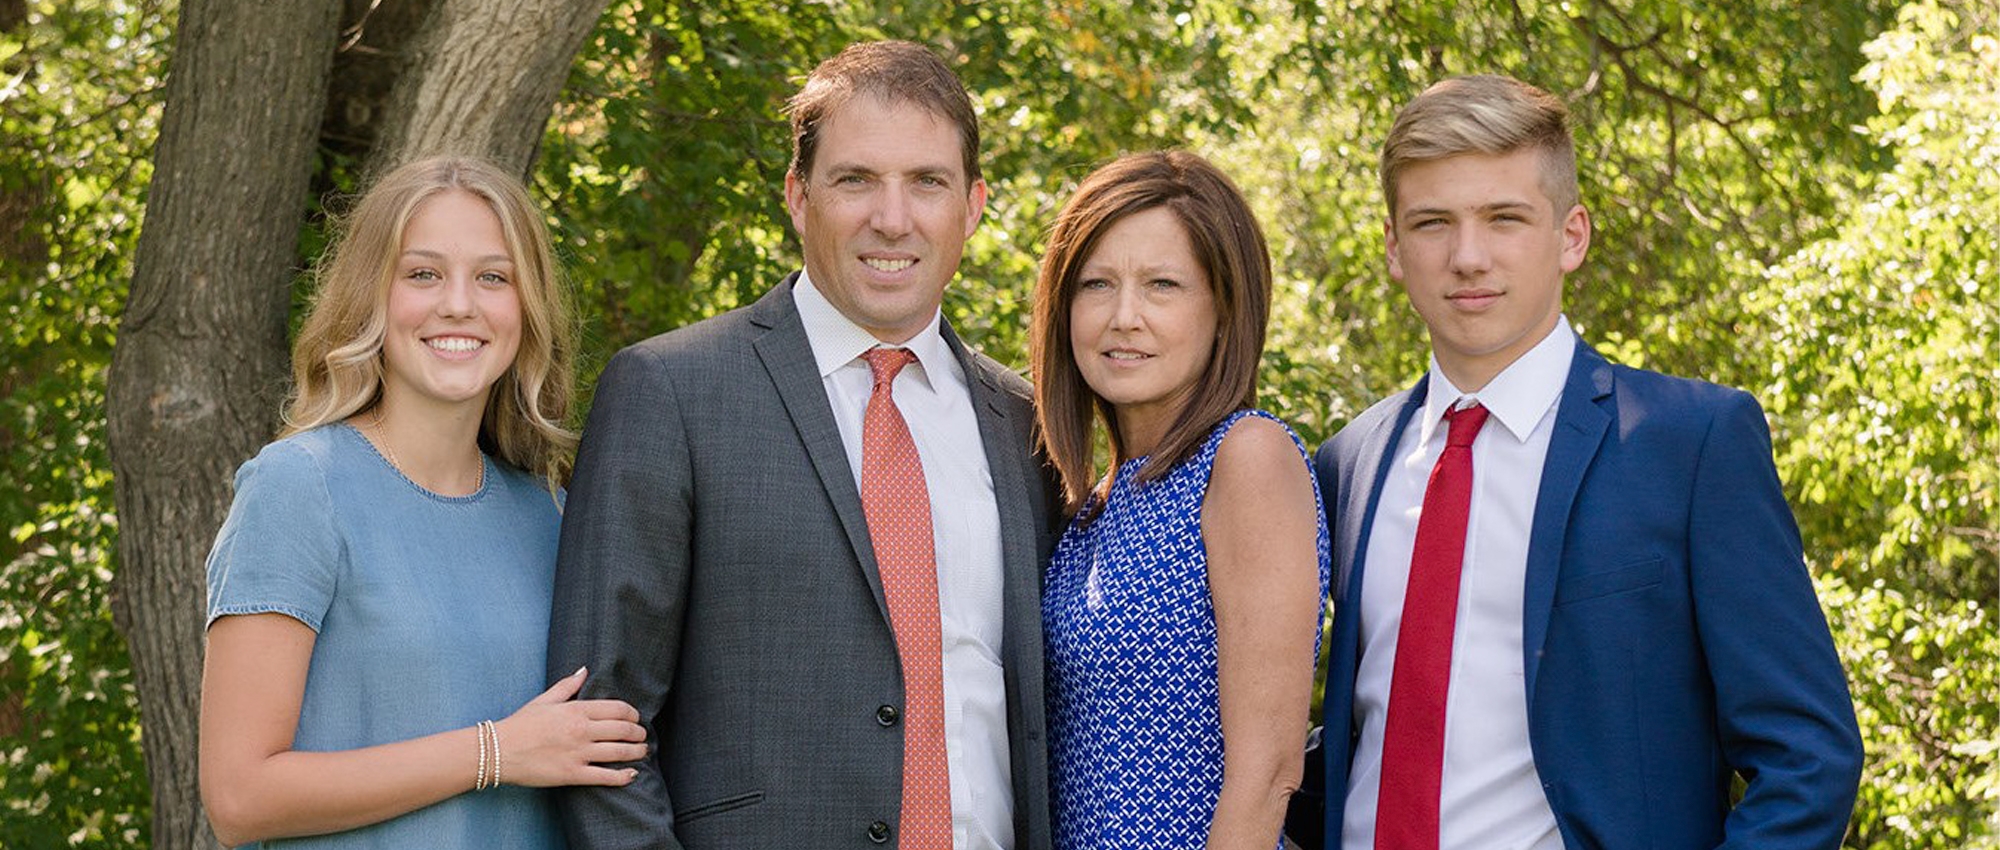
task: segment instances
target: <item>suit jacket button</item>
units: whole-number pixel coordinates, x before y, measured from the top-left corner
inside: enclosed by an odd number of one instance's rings
[[[880,725],[886,727],[891,727],[897,725],[899,718],[899,711],[894,705],[882,705],[876,710],[875,717]]]
[[[886,822],[877,820],[868,826],[867,833],[868,837],[873,843],[882,844],[889,840],[891,833],[890,827]]]

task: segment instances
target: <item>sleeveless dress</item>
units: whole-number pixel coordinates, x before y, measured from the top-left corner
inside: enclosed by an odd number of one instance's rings
[[[1239,410],[1216,426],[1198,451],[1159,480],[1141,485],[1135,480],[1144,457],[1122,462],[1103,506],[1086,525],[1073,519],[1050,559],[1043,608],[1048,677],[1056,846],[1063,850],[1204,848],[1222,782],[1223,744],[1219,713],[1216,626],[1208,585],[1206,552],[1201,535],[1201,511],[1217,449],[1228,429],[1247,415],[1279,421],[1264,411]],[[1329,538],[1323,515],[1316,507],[1319,580],[1322,600],[1329,580]],[[1288,429],[1311,474],[1303,442]],[[1095,500],[1078,517],[1091,515]]]

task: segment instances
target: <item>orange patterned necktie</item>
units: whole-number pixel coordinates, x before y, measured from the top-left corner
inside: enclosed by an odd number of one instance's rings
[[[940,619],[930,503],[921,463],[910,431],[892,396],[892,382],[903,367],[917,359],[908,349],[875,348],[862,355],[873,371],[873,387],[864,418],[861,487],[862,502],[902,664],[905,695],[901,825],[898,846],[912,850],[949,850],[952,845],[951,803],[944,723]]]

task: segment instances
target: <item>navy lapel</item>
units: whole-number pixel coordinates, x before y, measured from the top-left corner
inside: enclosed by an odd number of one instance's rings
[[[1337,553],[1336,595],[1344,602],[1359,603],[1358,591],[1372,526],[1385,481],[1394,464],[1394,456],[1402,435],[1411,419],[1423,408],[1428,380],[1428,372],[1406,394],[1395,416],[1378,420],[1375,429],[1367,434],[1354,455],[1357,463],[1367,463],[1371,457],[1375,460],[1364,499],[1343,499],[1343,513],[1335,530],[1346,530],[1340,537],[1350,542]],[[1344,477],[1351,480],[1359,470],[1354,470]],[[1351,482],[1342,480],[1343,489]]]
[[[767,330],[751,343],[769,375],[837,515],[886,623],[889,616],[881,581],[855,479],[821,377],[791,291],[798,276],[796,272],[753,304],[749,316],[753,324]]]
[[[1580,485],[1616,415],[1611,365],[1579,338],[1554,423],[1533,516],[1524,583],[1523,644],[1527,698],[1532,711],[1540,660],[1544,646],[1570,517]]]

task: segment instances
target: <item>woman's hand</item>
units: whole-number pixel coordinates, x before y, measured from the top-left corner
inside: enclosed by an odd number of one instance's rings
[[[601,764],[640,761],[649,755],[645,729],[639,723],[639,714],[630,704],[613,699],[573,701],[587,677],[587,671],[580,668],[494,725],[499,744],[500,780],[509,784],[536,787],[571,785],[621,786],[633,781],[635,769],[606,767]]]

